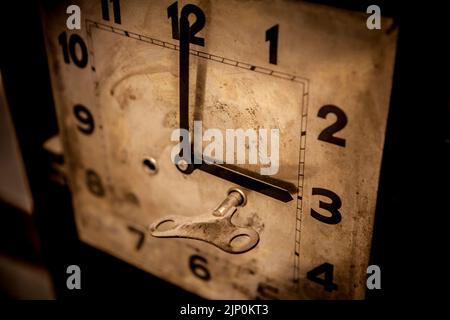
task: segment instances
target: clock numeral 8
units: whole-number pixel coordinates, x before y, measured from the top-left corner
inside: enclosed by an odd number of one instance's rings
[[[105,194],[105,190],[100,177],[96,172],[90,169],[86,170],[86,183],[89,191],[94,195],[98,197],[103,197]]]

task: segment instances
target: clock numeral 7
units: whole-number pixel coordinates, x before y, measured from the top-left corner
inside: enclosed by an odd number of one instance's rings
[[[194,14],[196,18],[195,22],[190,26],[190,43],[202,46],[206,45],[204,39],[205,38],[194,36],[204,28],[206,22],[206,18],[204,12],[198,6],[191,4],[187,4],[182,8],[181,15],[187,17],[191,14]],[[179,30],[178,2],[173,2],[167,9],[167,18],[171,19],[172,31],[172,38],[180,41]]]
[[[133,226],[128,226],[128,230],[132,233],[135,233],[138,237],[135,248],[138,251],[142,248],[145,240],[145,233],[142,231]]]

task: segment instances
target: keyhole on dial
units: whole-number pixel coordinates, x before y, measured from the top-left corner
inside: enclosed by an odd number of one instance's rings
[[[145,171],[150,174],[156,174],[158,170],[156,160],[150,157],[143,160],[143,166]]]

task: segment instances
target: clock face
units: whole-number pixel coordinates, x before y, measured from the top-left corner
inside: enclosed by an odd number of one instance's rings
[[[280,1],[118,1],[80,1],[81,29],[69,30],[66,26],[68,2],[53,6],[43,5],[43,20],[53,88],[79,236],[84,241],[164,279],[206,298],[233,299],[314,299],[363,298],[392,76],[397,31],[367,30],[366,15],[309,3]],[[190,147],[179,154],[178,145]]]

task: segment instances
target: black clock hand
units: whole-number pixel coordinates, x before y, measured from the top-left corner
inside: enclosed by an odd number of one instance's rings
[[[189,49],[190,35],[189,26],[188,15],[182,13],[180,19],[180,35],[179,66],[179,98],[180,96],[179,107],[180,121],[179,125],[180,129],[189,130]],[[182,136],[180,132],[180,143],[182,140]],[[180,152],[180,156],[183,157],[183,156]]]
[[[203,162],[202,164],[197,167],[198,169],[234,183],[246,188],[266,195],[281,201],[286,202],[293,200],[291,193],[297,192],[297,187],[292,183],[262,175],[233,165],[225,164],[208,164]]]

